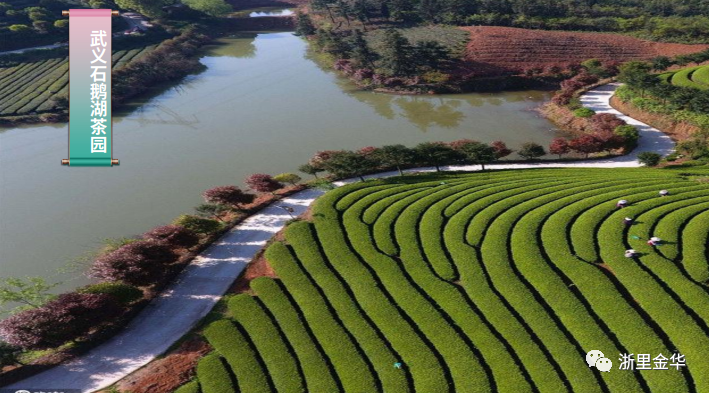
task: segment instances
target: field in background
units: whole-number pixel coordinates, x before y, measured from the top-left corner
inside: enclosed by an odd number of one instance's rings
[[[62,105],[67,106],[65,102],[68,92],[68,71],[69,65],[66,57],[33,62],[23,63],[14,67],[0,68],[0,116],[12,116],[36,114],[54,111]],[[112,58],[114,70],[119,69],[132,61],[140,58],[154,49],[158,45],[151,45],[146,47],[114,52]]]
[[[527,69],[557,66],[564,68],[571,64],[577,64],[592,58],[608,61],[623,62],[633,60],[647,60],[660,55],[669,56],[699,52],[709,47],[709,45],[692,45],[665,43],[646,41],[623,35],[602,33],[585,33],[537,30],[503,27],[463,27],[471,35],[465,54],[465,61],[473,72],[491,75],[497,75],[507,73],[519,73]]]

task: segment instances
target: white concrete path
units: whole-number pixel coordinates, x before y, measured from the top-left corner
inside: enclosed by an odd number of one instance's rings
[[[156,299],[144,310],[118,335],[75,360],[40,373],[10,387],[16,389],[38,390],[79,389],[83,392],[91,392],[111,385],[149,362],[166,351],[170,346],[195,326],[211,309],[249,262],[268,240],[283,227],[290,217],[280,206],[293,207],[295,216],[303,213],[322,191],[309,189],[300,192],[255,214],[233,229],[207,249],[191,263],[168,290]],[[656,151],[667,155],[673,150],[673,143],[668,137],[659,131],[635,120],[621,115],[626,122],[640,127],[641,137],[639,147],[630,155],[603,160],[562,163],[506,164],[490,165],[490,169],[514,169],[556,167],[634,167],[639,165],[636,159],[637,153],[644,151]],[[611,108],[608,102],[617,85],[608,85],[593,90],[583,96],[582,101],[584,105],[598,112],[618,113]],[[478,165],[445,167],[446,170],[465,171],[480,170]],[[366,176],[372,178],[395,176],[395,171]],[[432,171],[434,168],[416,168],[408,172]],[[354,180],[346,180],[335,184],[341,185]]]

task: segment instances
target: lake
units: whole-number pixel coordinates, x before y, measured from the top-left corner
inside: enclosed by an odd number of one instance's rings
[[[536,91],[428,96],[400,96],[365,92],[319,65],[303,40],[287,32],[235,35],[207,48],[201,61],[207,69],[167,88],[163,88],[114,116],[114,157],[120,159],[122,165],[110,168],[70,168],[59,165],[67,153],[67,124],[33,125],[0,130],[0,273],[3,277],[36,275],[62,281],[61,290],[89,282],[79,271],[68,272],[61,268],[100,246],[102,239],[137,235],[155,226],[165,224],[201,203],[201,191],[214,186],[236,184],[242,187],[244,178],[253,173],[293,172],[319,149],[350,149],[399,143],[411,146],[424,141],[450,141],[467,137],[486,142],[503,139],[513,149],[530,140],[545,145],[559,133],[554,126],[532,110],[551,97],[548,92]]]

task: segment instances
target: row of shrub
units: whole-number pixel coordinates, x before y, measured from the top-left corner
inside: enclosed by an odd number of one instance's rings
[[[709,348],[706,325],[707,315],[702,311],[709,302],[709,297],[705,290],[696,285],[678,277],[678,268],[663,260],[659,265],[649,259],[639,258],[636,263],[630,263],[622,256],[625,249],[632,248],[632,240],[626,240],[626,229],[621,225],[611,225],[622,219],[626,213],[621,209],[607,216],[607,220],[600,225],[597,233],[598,241],[605,245],[600,250],[600,257],[612,268],[615,275],[633,295],[647,313],[664,332],[676,348],[686,357],[688,366],[693,359],[698,359],[692,366],[692,378],[697,391],[709,390],[709,364],[701,361]],[[633,212],[639,215],[651,209],[674,200],[680,200],[692,196],[678,193],[669,200],[662,198],[633,208]],[[686,291],[687,284],[694,293]],[[656,192],[646,198],[656,197]],[[705,187],[700,193],[706,195]],[[677,285],[681,280],[683,285]]]
[[[229,306],[235,321],[220,321],[216,325],[235,326],[256,351],[243,354],[256,360],[271,378],[270,385],[316,391],[310,380],[327,385],[340,381],[343,391],[362,389],[409,391],[432,387],[437,390],[459,390],[461,380],[472,390],[566,390],[596,385],[596,390],[639,392],[649,389],[688,392],[692,383],[685,373],[596,373],[583,364],[584,348],[595,345],[605,352],[624,353],[640,347],[649,353],[671,355],[679,328],[669,327],[667,314],[661,324],[647,323],[660,310],[647,295],[637,296],[647,282],[656,282],[666,314],[685,313],[682,325],[691,325],[693,338],[709,317],[708,296],[673,263],[659,259],[663,250],[618,241],[629,237],[621,220],[626,214],[639,220],[632,233],[645,239],[661,227],[673,234],[708,204],[706,188],[666,171],[558,169],[498,172],[488,176],[451,174],[360,182],[338,188],[314,202],[313,223],[295,222],[286,227],[285,241],[272,244],[265,253],[280,279],[260,278],[251,283],[257,297],[238,295]],[[618,264],[641,266],[643,270],[614,276],[590,262],[606,261],[608,251],[618,256]],[[699,349],[687,351],[688,337],[676,348],[686,354],[693,379],[704,385],[704,378],[693,377],[705,367],[689,364],[705,347],[705,338],[696,341]],[[631,247],[657,254],[630,265],[622,254]],[[609,239],[596,236],[607,226],[622,231]],[[615,208],[616,199],[630,199],[631,205],[623,210]],[[210,374],[197,372],[198,382],[204,387]],[[672,189],[671,197],[658,197],[658,189]],[[485,361],[487,371],[475,367],[478,356]],[[219,356],[232,350],[215,345]],[[245,390],[234,368],[240,390]],[[427,362],[432,354],[439,362]]]
[[[197,214],[184,214],[175,219],[173,224],[155,227],[136,238],[126,238],[108,241],[92,262],[87,274],[98,282],[58,296],[43,304],[16,309],[14,314],[0,322],[0,333],[3,365],[16,363],[20,350],[30,350],[56,348],[68,342],[82,339],[93,333],[117,323],[133,309],[143,304],[174,277],[196,251],[205,246],[227,228],[236,224],[256,199],[256,194],[246,192],[236,186],[220,186],[204,191],[203,196],[205,203],[194,208]],[[271,200],[275,192],[287,186],[276,179],[295,185],[302,179],[294,174],[283,174],[273,177],[263,174],[254,174],[245,180],[251,190],[265,194],[262,202],[256,204],[255,209]]]
[[[445,187],[441,187],[440,182],[420,183],[415,186],[426,191],[413,197],[400,199],[395,192],[402,187],[398,186],[386,191],[371,192],[345,206],[343,197],[336,207],[340,210],[346,209],[342,216],[344,228],[353,248],[363,261],[373,266],[392,266],[391,272],[381,273],[396,277],[393,267],[399,265],[413,281],[426,295],[426,301],[435,304],[449,323],[457,327],[456,332],[446,333],[452,335],[457,334],[474,342],[486,364],[491,368],[492,378],[500,390],[532,391],[520,366],[512,367],[516,360],[496,338],[492,329],[486,325],[485,320],[471,308],[472,304],[453,282],[458,280],[457,270],[442,248],[436,248],[441,253],[430,253],[440,242],[441,238],[437,234],[443,223],[441,212],[448,201],[473,193],[478,188],[452,177],[444,179]],[[389,206],[380,228],[388,226],[393,230],[388,236],[401,246],[396,254],[386,255],[378,250],[370,232],[370,226],[360,219],[366,209],[378,201],[386,201]],[[472,372],[481,377],[484,371],[472,369]],[[392,211],[397,213],[395,221],[389,221]],[[550,366],[542,374],[554,371]],[[552,378],[547,386],[551,388],[554,383]],[[401,285],[412,285],[400,279]],[[473,352],[470,346],[460,348]],[[405,196],[410,187],[403,187]],[[358,193],[352,191],[347,197]],[[536,358],[536,365],[541,362]]]

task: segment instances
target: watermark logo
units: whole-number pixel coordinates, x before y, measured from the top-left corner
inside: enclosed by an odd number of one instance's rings
[[[606,372],[610,371],[612,367],[612,361],[606,357],[601,351],[597,350],[592,350],[587,353],[586,357],[586,361],[589,367],[596,367],[599,371]]]

